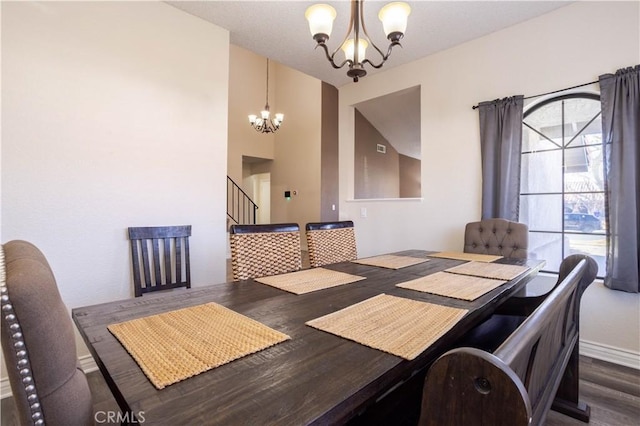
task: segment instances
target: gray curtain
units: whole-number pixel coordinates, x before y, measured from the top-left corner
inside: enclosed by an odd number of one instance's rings
[[[599,81],[601,91],[603,143],[610,145],[605,145],[606,191],[608,195],[607,216],[609,235],[607,247],[607,268],[604,285],[613,289],[639,293],[640,261],[639,255],[640,249],[640,110],[640,65],[619,70],[614,74],[600,76]]]
[[[479,111],[482,169],[482,219],[501,218],[518,222],[519,208],[520,173],[522,135],[523,105],[523,96],[520,95],[488,102],[482,102],[478,105]]]

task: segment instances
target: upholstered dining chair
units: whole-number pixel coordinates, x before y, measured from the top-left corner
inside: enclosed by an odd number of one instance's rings
[[[183,225],[181,226],[142,227],[129,227],[128,232],[131,248],[134,284],[134,293],[137,298],[145,293],[182,287],[191,288],[189,238],[191,234],[191,225]]]
[[[526,259],[528,255],[528,226],[522,223],[496,218],[468,223],[465,228],[464,243],[464,252],[469,253],[487,254],[519,259]],[[542,286],[537,282],[530,283],[518,293],[503,303],[499,309],[511,315],[523,316],[534,311],[541,301],[537,298],[538,288]],[[530,293],[537,294],[534,298],[529,297]],[[528,288],[536,289],[529,292]]]
[[[2,348],[13,396],[16,404],[21,425],[94,425],[91,391],[84,373],[78,366],[73,325],[59,292],[53,273],[45,257],[39,249],[29,242],[16,240],[7,243],[0,247],[1,333]]]
[[[357,249],[353,221],[340,221],[338,222],[321,222],[307,223],[305,228],[309,257],[309,262],[311,267],[317,267],[329,264],[353,260],[357,259]]]
[[[232,268],[234,280],[243,280],[299,270],[302,266],[299,225],[294,223],[287,223],[283,224],[230,225],[230,243]]]
[[[527,258],[528,252],[528,228],[526,224],[496,218],[494,219],[485,219],[480,221],[468,223],[465,228],[464,241],[464,253],[472,253],[494,255],[498,255],[511,258],[523,259]]]

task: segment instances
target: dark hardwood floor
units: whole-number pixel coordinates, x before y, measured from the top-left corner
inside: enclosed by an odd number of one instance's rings
[[[622,426],[640,425],[640,370],[624,367],[598,360],[585,357],[581,357],[580,364],[580,390],[581,400],[591,406],[591,416],[590,425],[599,425]],[[558,413],[551,411],[546,422],[546,426],[573,425],[584,425],[584,423]]]
[[[580,385],[581,399],[591,406],[591,418],[590,425],[627,426],[635,426],[640,425],[640,371],[581,356],[580,370],[581,376]],[[109,424],[104,422],[108,412],[114,412],[118,407],[101,375],[97,370],[87,375],[94,399],[94,409],[98,417],[99,423]],[[12,398],[4,398],[1,402],[1,426],[19,426],[14,402]],[[571,425],[584,425],[584,423],[552,411],[547,418],[546,426]]]

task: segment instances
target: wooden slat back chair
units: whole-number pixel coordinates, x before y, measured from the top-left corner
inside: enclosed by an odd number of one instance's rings
[[[26,241],[14,240],[0,246],[1,334],[2,348],[12,392],[21,425],[94,425],[94,415],[91,391],[84,373],[78,364],[74,326],[59,292],[54,275],[45,257],[37,247]]]
[[[129,227],[128,231],[131,247],[135,296],[138,297],[145,293],[182,287],[191,288],[189,240],[191,233],[191,224],[181,226],[143,227]]]
[[[357,259],[357,250],[353,221],[340,221],[338,222],[322,222],[308,223],[305,228],[309,257],[310,267],[317,267],[329,264],[345,261],[349,261]]]
[[[299,224],[290,223],[283,224],[253,225],[230,225],[230,242],[233,276],[234,280],[244,280],[294,271],[302,268]]]

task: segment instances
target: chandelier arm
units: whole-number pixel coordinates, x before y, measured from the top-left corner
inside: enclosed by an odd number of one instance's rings
[[[382,63],[387,59],[390,53],[390,48],[386,56],[384,54],[381,50],[373,41],[369,35],[366,26],[364,18],[364,1],[360,5],[360,12],[361,20],[360,24],[363,32],[371,46],[378,52],[383,59]],[[364,64],[366,61],[373,66],[373,64],[365,59],[366,60],[360,61]],[[373,68],[381,68],[382,64],[380,66]]]
[[[353,62],[349,60],[345,60],[340,66],[336,66],[333,58],[334,58],[336,54],[348,39],[353,29],[354,17],[357,12],[356,3],[359,3],[356,1],[352,1],[350,7],[351,11],[350,14],[351,14],[348,27],[344,36],[342,40],[338,45],[334,51],[329,56],[328,49],[325,43],[318,43],[319,45],[322,44],[325,50],[327,58],[331,63],[333,67],[337,69],[341,68],[348,63],[352,66]]]
[[[343,66],[347,64],[352,65],[353,61],[347,59],[344,61],[339,65],[337,65],[334,61],[334,57],[337,51],[335,51],[330,56],[328,49],[328,48],[324,42],[316,44],[316,47],[322,47],[325,53],[327,59],[333,67],[333,68],[338,69],[342,68]]]
[[[403,46],[398,42],[392,42],[389,46],[386,55],[383,55],[380,51],[380,53],[382,57],[382,61],[377,65],[372,62],[368,59],[366,59],[361,63],[367,63],[373,67],[377,69],[381,68],[384,64],[387,59],[389,58],[392,51],[393,47],[397,45],[401,47]]]

